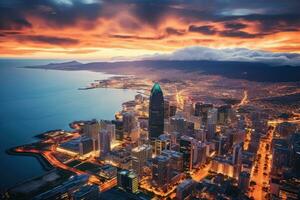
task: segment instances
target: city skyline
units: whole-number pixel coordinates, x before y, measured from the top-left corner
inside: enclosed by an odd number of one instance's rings
[[[242,1],[238,0],[9,0],[0,0],[0,142],[0,200],[48,200],[59,199],[82,200],[212,200],[216,199],[237,200],[300,200],[300,192],[300,0]]]

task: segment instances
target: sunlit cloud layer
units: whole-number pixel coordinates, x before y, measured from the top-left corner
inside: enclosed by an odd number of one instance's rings
[[[246,1],[235,0],[227,1],[216,0],[212,1],[200,0],[189,1],[177,0],[152,0],[124,0],[120,1],[112,0],[45,0],[41,1],[35,0],[1,0],[0,5],[0,57],[60,58],[75,59],[91,59],[108,60],[120,57],[133,58],[151,54],[167,54],[191,46],[198,46],[216,49],[222,49],[226,48],[237,49],[243,48],[276,52],[300,53],[300,13],[300,0],[281,1],[283,0],[262,1],[258,0]]]

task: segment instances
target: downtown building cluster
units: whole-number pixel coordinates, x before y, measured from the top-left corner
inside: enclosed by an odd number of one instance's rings
[[[182,105],[168,97],[165,97],[159,84],[155,83],[148,97],[138,93],[134,100],[123,103],[122,110],[116,113],[114,120],[95,120],[74,122],[74,127],[80,133],[78,137],[58,143],[56,150],[59,154],[67,155],[72,158],[68,164],[73,162],[78,165],[78,169],[88,168],[88,173],[92,172],[93,178],[80,175],[75,175],[61,185],[39,195],[35,199],[60,199],[65,196],[71,199],[100,199],[103,192],[109,192],[112,187],[116,188],[120,194],[132,199],[146,199],[140,195],[147,193],[160,199],[216,199],[220,198],[229,199],[255,199],[258,195],[267,199],[299,199],[300,183],[298,176],[300,164],[300,138],[297,125],[286,123],[270,123],[269,116],[263,112],[253,110],[239,106],[233,106],[225,104],[217,105],[205,102],[194,102],[186,97]],[[84,181],[78,181],[70,186],[69,182],[75,182],[76,178]],[[75,162],[83,162],[84,167]]]

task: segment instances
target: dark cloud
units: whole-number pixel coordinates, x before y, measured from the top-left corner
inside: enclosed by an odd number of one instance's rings
[[[219,35],[227,37],[231,37],[246,38],[254,38],[261,37],[264,35],[262,34],[256,34],[248,33],[244,31],[228,30],[224,30],[226,31],[221,31],[220,30]]]
[[[242,23],[234,22],[228,22],[226,23],[225,24],[225,28],[236,30],[242,29],[247,27],[247,25]]]
[[[196,32],[201,33],[207,35],[213,35],[217,33],[217,31],[214,27],[209,25],[203,26],[190,25],[189,27],[189,31],[192,32]]]
[[[114,38],[127,39],[131,39],[146,40],[158,40],[162,39],[166,37],[165,35],[151,37],[147,37],[135,35],[129,35],[113,34],[115,35],[110,35],[110,37]]]
[[[16,37],[17,40],[23,42],[28,42],[41,43],[53,45],[59,45],[63,46],[74,45],[79,44],[80,41],[75,39],[63,37],[44,36],[42,36],[44,35],[20,35]]]
[[[218,34],[215,28],[210,26],[196,26],[197,22],[207,22],[208,25],[217,22],[224,23],[224,28],[229,29],[220,34],[230,37],[237,37],[240,35],[244,38],[250,38],[255,36],[240,30],[247,27],[246,22],[254,22],[259,25],[258,30],[263,34],[270,34],[285,31],[294,31],[299,30],[300,24],[300,0],[294,0],[285,1],[279,0],[267,1],[255,0],[249,1],[231,0],[229,4],[228,1],[212,0],[203,0],[132,0],[54,0],[0,0],[0,30],[20,30],[26,28],[30,29],[35,24],[28,19],[36,18],[43,21],[45,25],[58,29],[64,27],[71,27],[77,24],[79,21],[85,24],[84,28],[90,29],[96,27],[98,19],[112,19],[121,12],[125,12],[134,17],[134,20],[126,19],[119,21],[121,27],[135,30],[139,30],[142,26],[147,25],[155,28],[163,22],[169,16],[175,17],[181,22],[192,25],[186,28],[191,32],[197,32],[208,35]],[[175,34],[179,35],[183,32],[169,28],[165,30],[167,34]],[[240,20],[244,20],[246,24],[235,22]]]
[[[165,30],[168,35],[182,35],[186,32],[183,30],[179,30],[171,27],[167,27],[166,30]]]

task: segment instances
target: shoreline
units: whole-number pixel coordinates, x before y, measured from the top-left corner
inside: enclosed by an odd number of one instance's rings
[[[30,156],[35,158],[39,162],[42,167],[46,172],[55,169],[55,167],[54,167],[40,154],[28,152],[17,152],[14,150],[18,147],[13,147],[8,149],[4,152],[7,154],[13,156]]]

